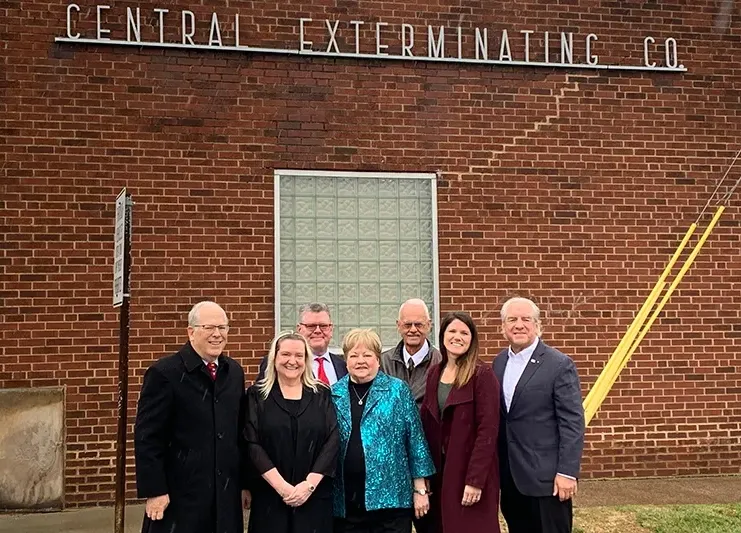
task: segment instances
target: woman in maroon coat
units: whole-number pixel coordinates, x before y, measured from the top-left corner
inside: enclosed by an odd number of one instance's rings
[[[468,313],[454,312],[445,316],[441,324],[439,342],[442,362],[429,370],[421,415],[425,434],[438,472],[431,480],[430,514],[426,533],[467,533],[476,532],[499,533],[498,511],[499,497],[499,480],[497,442],[499,415],[500,386],[490,366],[478,362],[478,337],[475,325]]]

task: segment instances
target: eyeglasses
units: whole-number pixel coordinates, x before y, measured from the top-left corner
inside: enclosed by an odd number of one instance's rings
[[[401,325],[402,329],[406,330],[410,330],[413,326],[415,329],[420,330],[427,326],[427,322],[403,322]]]
[[[334,325],[330,323],[328,324],[323,323],[317,324],[313,324],[299,323],[299,327],[300,326],[306,329],[311,332],[314,332],[318,327],[322,333],[329,333],[332,327]]]
[[[202,325],[196,324],[191,327],[199,327],[206,332],[210,334],[214,334],[214,331],[218,329],[219,333],[224,334],[228,333],[229,329],[229,325]]]

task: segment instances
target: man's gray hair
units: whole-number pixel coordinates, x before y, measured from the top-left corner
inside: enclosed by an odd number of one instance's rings
[[[412,305],[419,305],[424,309],[425,317],[428,321],[432,319],[431,318],[427,304],[422,299],[416,298],[406,300],[399,308],[398,320],[401,320],[402,311],[407,304]]]
[[[331,319],[331,314],[329,308],[326,304],[317,302],[305,304],[299,308],[299,322],[301,322],[305,313],[309,312],[316,313],[326,312]]]
[[[219,305],[212,301],[202,301],[197,303],[193,306],[188,314],[188,326],[193,326],[198,325],[199,317],[199,313],[201,308],[207,305],[213,305],[221,309],[226,317],[226,312]],[[227,321],[228,323],[228,316]]]
[[[507,300],[502,306],[500,315],[503,323],[506,319],[508,310],[511,305],[517,303],[525,303],[529,304],[532,310],[532,318],[536,323],[540,323],[540,310],[536,304],[531,300],[527,298],[521,297],[514,297]]]

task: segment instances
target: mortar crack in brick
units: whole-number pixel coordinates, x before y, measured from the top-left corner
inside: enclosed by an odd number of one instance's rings
[[[561,111],[562,101],[567,95],[567,93],[574,93],[579,91],[579,81],[575,81],[571,82],[572,74],[566,74],[564,84],[559,91],[555,98],[555,104],[556,106],[555,113],[548,115],[542,120],[534,122],[531,127],[525,129],[523,133],[512,138],[510,142],[503,145],[502,149],[493,151],[488,166],[492,166],[494,161],[498,156],[507,152],[508,148],[516,146],[519,141],[527,139],[532,133],[540,131],[542,127],[551,125],[556,120],[561,117]],[[579,74],[578,78],[585,78],[584,74]],[[593,78],[597,76],[587,76]],[[574,83],[571,87],[568,85]]]

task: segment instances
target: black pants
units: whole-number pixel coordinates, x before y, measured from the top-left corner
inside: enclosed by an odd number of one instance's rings
[[[372,511],[360,511],[348,513],[345,518],[336,518],[334,525],[334,533],[411,533],[413,509],[383,509]]]
[[[571,499],[561,502],[557,496],[535,497],[523,495],[517,490],[508,468],[503,468],[501,474],[501,496],[500,505],[502,513],[507,523],[510,533],[571,533],[573,520],[573,508]]]
[[[430,523],[430,515],[426,514],[421,518],[417,519],[413,515],[412,520],[416,533],[427,533],[432,531]]]

